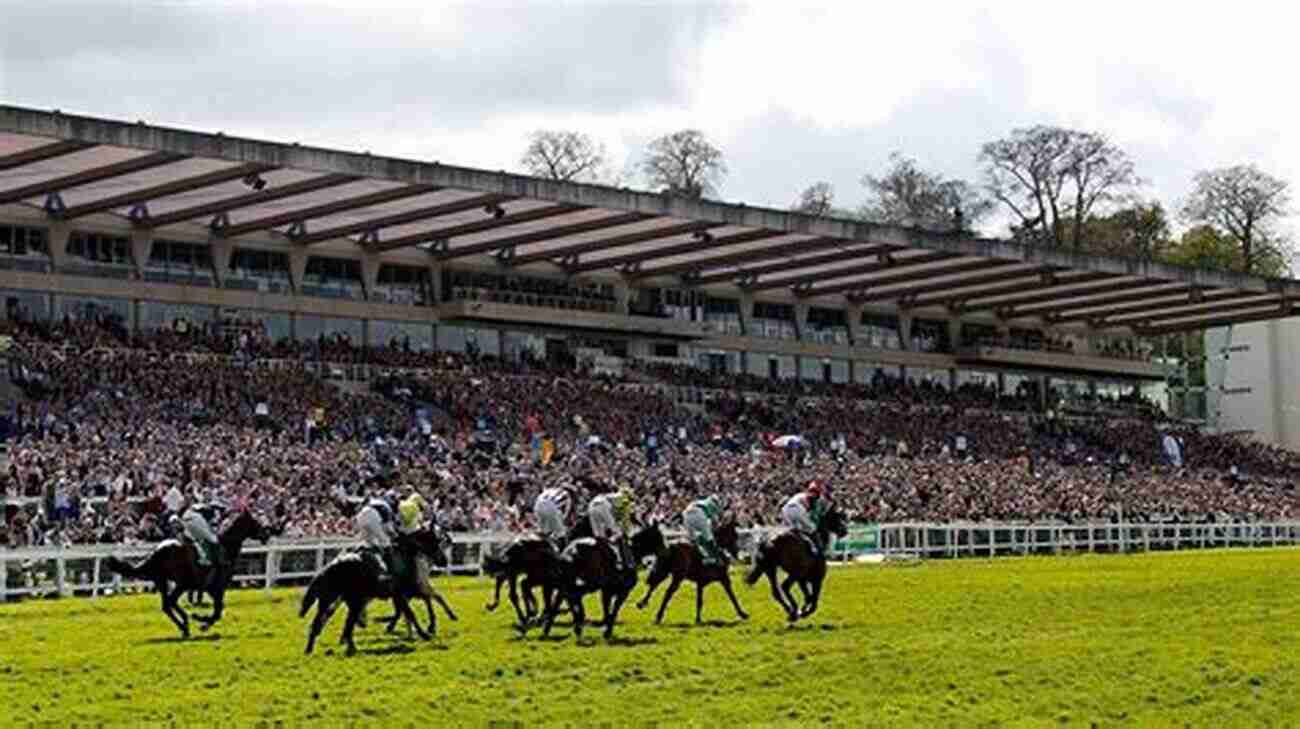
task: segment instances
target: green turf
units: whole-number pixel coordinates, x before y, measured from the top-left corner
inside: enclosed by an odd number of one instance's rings
[[[486,615],[487,581],[466,578],[439,584],[462,620],[446,623],[433,643],[407,644],[370,628],[362,633],[362,654],[349,659],[334,649],[341,619],[337,616],[316,656],[301,656],[306,623],[296,618],[299,590],[237,592],[215,638],[178,642],[152,596],[29,602],[0,606],[0,726],[601,726],[1010,726],[1300,726],[1300,549],[1089,557],[967,560],[906,567],[856,566],[832,571],[822,611],[807,623],[788,629],[765,588],[738,588],[751,621],[736,625],[721,593],[710,589],[705,618],[726,621],[699,627],[686,624],[693,611],[693,590],[682,588],[664,626],[653,626],[650,611],[625,611],[619,643],[518,640],[504,611]]]

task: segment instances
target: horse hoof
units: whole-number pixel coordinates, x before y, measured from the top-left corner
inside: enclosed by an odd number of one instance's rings
[[[738,612],[738,617],[742,620],[747,620],[749,619],[749,615],[747,613],[741,612],[739,614]]]

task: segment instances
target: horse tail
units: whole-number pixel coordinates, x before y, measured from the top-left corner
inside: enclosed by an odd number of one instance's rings
[[[746,585],[754,586],[760,578],[768,569],[772,559],[772,542],[768,540],[764,540],[758,543],[752,566],[745,578]]]
[[[105,561],[105,567],[112,572],[120,575],[129,579],[152,578],[153,576],[148,569],[151,565],[152,559],[148,559],[137,565],[133,565],[115,556],[109,556]]]
[[[303,596],[300,607],[299,618],[305,617],[313,605],[319,599],[323,580],[324,573],[313,578]]]

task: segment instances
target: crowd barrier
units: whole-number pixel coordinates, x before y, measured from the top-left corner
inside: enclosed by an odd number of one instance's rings
[[[831,558],[839,562],[872,556],[882,559],[921,558],[929,559],[1083,553],[1109,553],[1235,547],[1300,546],[1300,521],[1209,524],[1133,523],[1079,525],[995,523],[891,523],[856,527],[831,547]],[[0,602],[20,596],[77,595],[94,597],[144,587],[146,583],[127,580],[109,573],[102,563],[110,555],[130,560],[145,558],[152,546],[89,545],[0,550]],[[306,582],[339,553],[357,546],[355,539],[274,540],[266,545],[248,544],[236,564],[235,582],[238,587],[265,587]],[[483,558],[518,536],[508,532],[454,534],[447,567],[439,571],[454,574],[481,574]],[[748,560],[758,539],[772,531],[770,527],[741,530],[741,560]],[[669,538],[680,536],[680,532],[666,531]]]
[[[108,571],[104,564],[107,557],[114,556],[133,562],[147,557],[154,545],[75,545],[67,547],[43,547],[12,550],[0,549],[0,602],[17,597],[58,595],[91,597],[145,587],[148,583],[124,579]],[[237,586],[270,588],[276,585],[304,583],[340,553],[358,546],[358,541],[348,538],[275,540],[264,545],[253,542],[245,546],[236,564],[234,580]],[[481,574],[483,558],[519,536],[511,532],[454,533],[447,566],[438,571],[453,574]],[[757,528],[741,531],[741,553],[746,556],[751,553],[755,542],[768,529]],[[680,532],[669,530],[664,533],[670,538],[681,536]]]

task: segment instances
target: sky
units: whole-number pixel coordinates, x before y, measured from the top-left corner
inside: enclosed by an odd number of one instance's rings
[[[774,2],[740,5],[669,2],[366,2],[74,1],[0,2],[0,103],[406,157],[516,172],[529,131],[571,128],[589,133],[605,144],[619,183],[641,187],[635,166],[648,140],[682,128],[700,128],[725,154],[729,170],[718,197],[751,205],[789,207],[804,187],[823,179],[835,185],[837,207],[856,208],[865,198],[861,177],[882,172],[892,151],[902,152],[936,173],[977,181],[979,146],[1023,125],[1050,124],[1104,133],[1132,157],[1146,183],[1139,193],[1176,209],[1198,170],[1247,162],[1300,186],[1300,94],[1295,93],[1297,12],[1286,3],[1091,2],[1081,6],[1046,3],[837,3]]]

